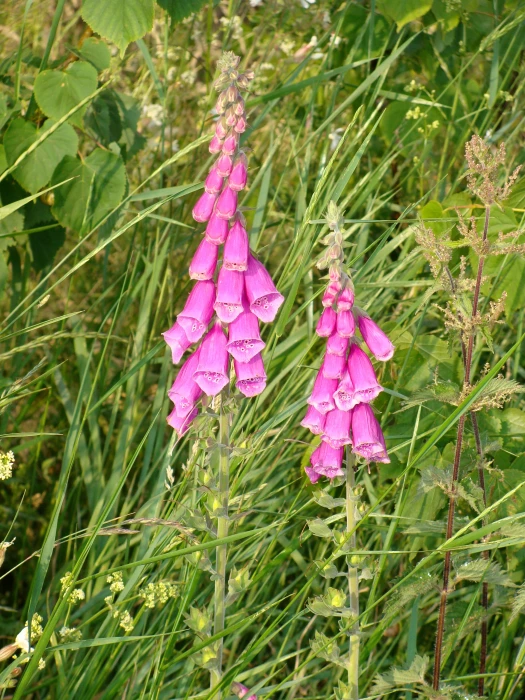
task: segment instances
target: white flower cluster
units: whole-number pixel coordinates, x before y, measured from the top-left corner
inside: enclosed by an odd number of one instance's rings
[[[0,451],[0,480],[5,480],[11,478],[12,474],[12,471],[15,461],[14,453],[12,451],[4,452]]]

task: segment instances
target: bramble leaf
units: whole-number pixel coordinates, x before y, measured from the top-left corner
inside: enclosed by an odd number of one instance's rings
[[[102,2],[98,0],[85,0],[82,4],[82,17],[87,22],[94,32],[111,41],[117,45],[122,55],[129,43],[140,38],[153,28],[155,0],[106,0]]]

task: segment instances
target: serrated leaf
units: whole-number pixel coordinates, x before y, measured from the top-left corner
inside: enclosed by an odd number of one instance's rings
[[[124,195],[126,184],[126,174],[124,165],[120,157],[97,147],[84,161],[66,156],[53,173],[53,182],[59,182],[69,178],[75,178],[56,190],[55,201],[52,210],[53,214],[61,224],[80,233],[96,226],[103,218],[108,213],[118,205]]]
[[[346,502],[344,498],[334,498],[324,490],[318,489],[313,494],[313,498],[317,504],[323,507],[330,509],[344,506]]]
[[[477,582],[483,581],[495,585],[499,585],[505,587],[516,587],[510,578],[507,573],[503,571],[500,565],[494,561],[488,563],[484,558],[466,562],[456,569],[454,581],[456,584],[462,580],[467,580]]]
[[[78,148],[78,139],[75,131],[70,124],[65,123],[60,126],[29,154],[12,173],[16,181],[25,189],[33,194],[37,192],[49,182],[56,167],[66,155],[74,156]],[[37,129],[33,124],[18,117],[11,122],[4,136],[4,144],[8,166],[13,165],[22,153],[39,140],[42,136],[55,122],[51,119],[46,120],[41,129]]]
[[[111,54],[108,47],[104,41],[95,37],[88,37],[83,43],[81,47],[78,51],[82,57],[93,65],[98,72],[105,70],[110,67]]]
[[[510,620],[512,621],[521,613],[525,611],[525,583],[519,589],[513,599],[512,604],[512,611]]]
[[[432,0],[396,0],[393,2],[390,0],[378,0],[377,6],[380,12],[391,19],[396,22],[398,31],[409,22],[422,17],[432,8]]]
[[[157,2],[170,16],[175,23],[179,22],[198,11],[207,4],[210,0],[157,0]]]
[[[96,33],[116,44],[119,48],[122,55],[128,44],[144,36],[153,27],[155,0],[103,0],[84,0],[82,4],[82,17]]]
[[[310,530],[314,535],[325,538],[330,538],[332,535],[332,531],[324,521],[318,517],[317,519],[308,521],[308,526]]]
[[[311,640],[310,644],[312,651],[316,656],[336,665],[344,667],[345,663],[340,656],[340,649],[336,641],[329,638],[325,635],[316,631],[314,640]]]
[[[97,70],[89,63],[85,61],[75,61],[69,65],[66,70],[46,70],[41,72],[35,80],[34,93],[37,103],[46,116],[57,120],[64,116],[80,102],[96,91],[98,82]],[[86,110],[87,106],[85,106],[70,117],[70,121],[78,126],[82,126],[82,117]]]

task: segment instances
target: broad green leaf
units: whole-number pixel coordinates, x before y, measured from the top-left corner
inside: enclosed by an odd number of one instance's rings
[[[33,202],[27,204],[24,210],[25,214],[24,229],[32,229],[50,226],[44,230],[35,232],[28,234],[33,261],[33,267],[38,271],[42,270],[52,263],[56,253],[65,241],[65,229],[57,223],[51,212],[51,208],[38,199]]]
[[[7,169],[8,165],[5,153],[5,148],[3,144],[0,144],[0,173]]]
[[[79,103],[85,99],[97,89],[98,79],[96,68],[90,63],[83,61],[75,61],[65,70],[46,70],[39,74],[35,80],[34,95],[39,106],[46,116],[53,118],[57,120],[64,116]],[[87,108],[83,107],[70,118],[71,122],[79,126],[82,124],[82,116]]]
[[[103,92],[95,98],[89,106],[84,118],[84,125],[89,129],[93,131],[98,139],[102,144],[107,146],[113,142],[118,142],[122,135],[122,127],[119,108],[114,96],[113,92],[108,90]]]
[[[157,0],[157,2],[170,16],[174,22],[179,22],[194,13],[198,11],[207,4],[210,0]]]
[[[53,175],[53,181],[58,182],[70,178],[75,178],[57,190],[52,211],[57,220],[64,226],[69,227],[78,232],[82,232],[86,228],[93,228],[110,211],[117,206],[122,199],[126,185],[126,175],[124,165],[120,157],[108,151],[97,148],[83,161],[66,155]]]
[[[95,37],[89,37],[83,42],[82,46],[79,50],[80,55],[94,66],[98,72],[105,70],[110,67],[111,54],[108,47],[104,41]]]
[[[154,16],[154,0],[103,0],[84,0],[82,7],[82,16],[94,31],[117,45],[122,55],[128,44],[140,38],[152,29]]]
[[[332,531],[321,518],[315,518],[317,519],[308,521],[308,526],[310,530],[314,535],[325,538],[328,538],[332,536]]]
[[[8,268],[6,260],[4,254],[0,253],[0,295],[2,294],[6,284],[8,277]]]
[[[29,154],[13,172],[13,176],[22,187],[32,193],[36,193],[49,182],[56,167],[65,155],[73,156],[78,148],[78,139],[75,131],[71,125],[64,123]],[[49,129],[55,122],[51,119],[46,120],[42,128],[38,129],[31,123],[19,118],[11,122],[4,136],[4,144],[7,162],[10,167],[16,161],[21,154],[41,137],[42,133]]]
[[[432,0],[378,0],[377,7],[380,12],[396,22],[398,31],[408,23],[416,19],[423,17],[432,7]]]

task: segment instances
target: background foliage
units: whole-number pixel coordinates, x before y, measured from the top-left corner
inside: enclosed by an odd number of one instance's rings
[[[391,334],[398,350],[380,378],[386,389],[377,402],[393,462],[358,474],[365,509],[356,534],[370,577],[362,577],[362,697],[424,695],[422,656],[432,656],[447,497],[445,476],[451,465],[457,409],[445,402],[461,379],[461,352],[444,331],[432,278],[413,237],[419,216],[437,233],[455,232],[456,208],[475,216],[479,211],[463,190],[463,145],[473,132],[507,145],[509,171],[523,160],[525,10],[517,0],[285,1],[93,0],[34,3],[5,3],[0,10],[0,282],[2,296],[0,428],[1,449],[15,452],[13,478],[0,483],[5,558],[0,599],[2,645],[10,642],[36,610],[44,619],[44,634],[14,693],[14,698],[206,698],[207,672],[200,669],[193,608],[205,609],[212,597],[213,539],[207,520],[205,480],[213,420],[201,421],[198,434],[175,444],[165,424],[173,367],[160,335],[180,309],[188,285],[187,266],[196,244],[190,211],[209,161],[205,144],[210,129],[214,67],[222,50],[234,50],[257,75],[250,101],[251,188],[245,199],[253,245],[288,299],[267,338],[268,389],[257,401],[240,402],[233,429],[232,497],[235,510],[228,566],[248,573],[228,610],[226,643],[227,680],[241,680],[267,698],[332,698],[339,677],[311,647],[316,631],[345,642],[336,623],[306,602],[336,585],[325,567],[337,535],[307,523],[323,517],[337,531],[339,486],[314,490],[301,471],[313,448],[298,424],[321,352],[313,334],[323,282],[315,268],[327,202],[333,198],[346,209],[348,266],[354,269],[359,301]],[[503,411],[488,409],[478,414],[488,463],[489,529],[480,532],[480,497],[475,487],[476,459],[472,434],[467,433],[458,521],[461,533],[452,543],[457,585],[450,597],[445,678],[474,692],[477,666],[480,576],[461,568],[476,560],[481,535],[488,535],[495,567],[491,582],[487,695],[508,700],[522,698],[525,643],[515,588],[524,581],[524,405],[519,394]],[[518,381],[524,373],[521,350],[525,303],[525,261],[512,255],[489,259],[483,291],[489,301],[507,292],[505,321],[493,330],[494,356],[478,350],[473,359],[478,370],[513,350],[501,371]],[[525,183],[522,178],[503,207],[492,210],[490,236],[520,227],[525,209]],[[71,606],[59,593],[65,572],[72,572],[86,598]],[[391,676],[381,692],[373,691],[376,674],[415,663],[412,674]],[[147,585],[175,584],[175,596],[149,604]],[[110,591],[107,574],[122,571],[124,588]],[[82,640],[58,634],[63,626],[81,630]],[[126,612],[133,616],[133,629],[121,626]],[[35,668],[43,654],[45,670]]]

